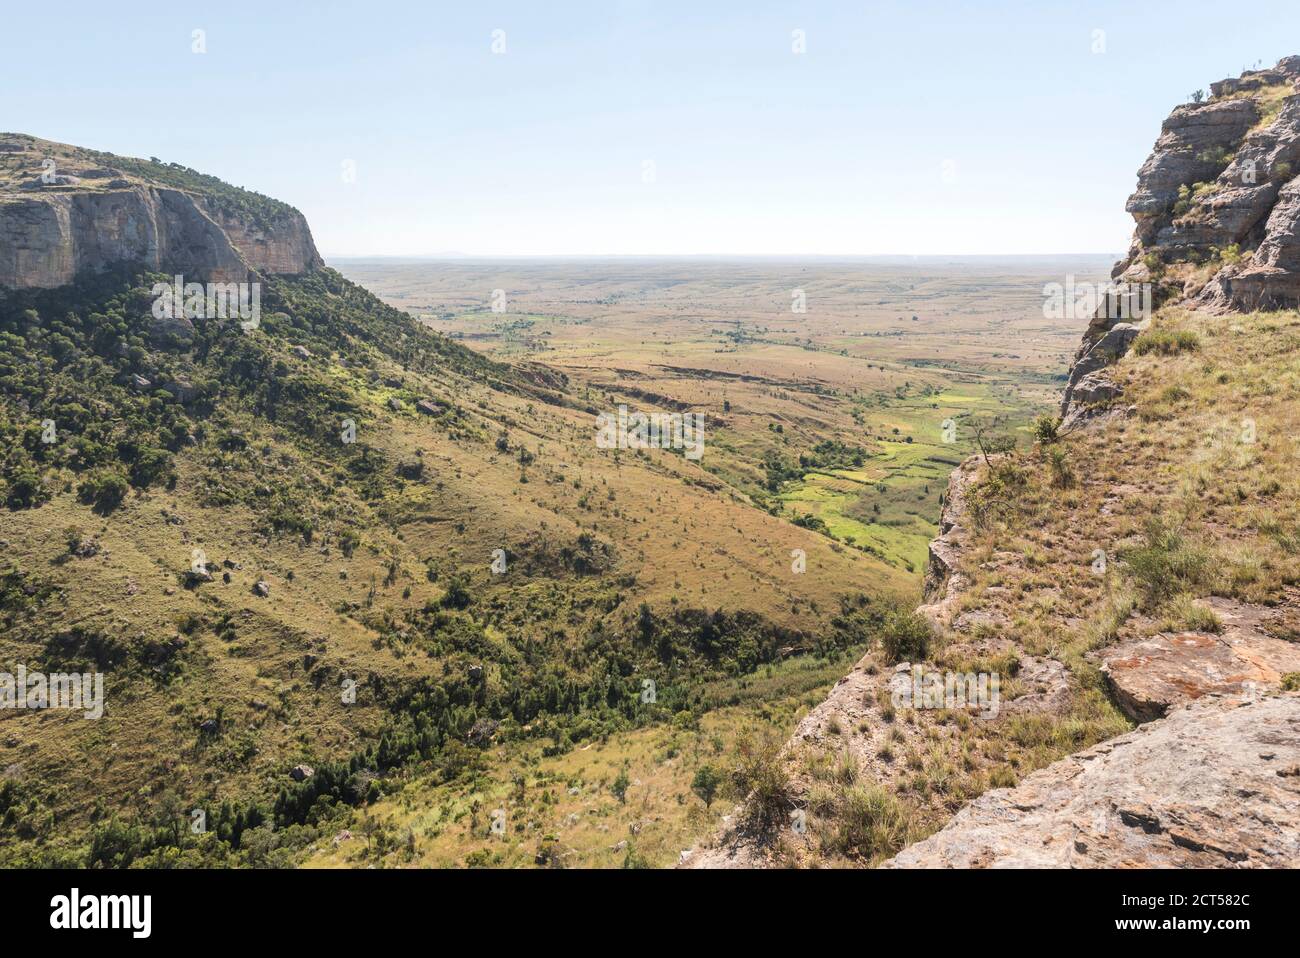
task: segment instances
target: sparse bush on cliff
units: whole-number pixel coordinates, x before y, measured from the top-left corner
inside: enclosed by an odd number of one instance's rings
[[[769,737],[760,738],[746,733],[736,744],[737,760],[730,773],[734,795],[738,799],[748,798],[745,807],[743,825],[751,830],[770,831],[784,824],[791,809],[789,776],[781,760],[779,742]]]
[[[985,529],[999,521],[1005,520],[1012,516],[1028,485],[1029,473],[1014,457],[992,463],[983,479],[972,487],[968,497],[969,513],[976,528]]]
[[[934,637],[932,627],[927,619],[913,611],[898,611],[887,617],[881,629],[880,635],[882,651],[887,663],[891,665],[901,662],[922,660],[926,657]]]

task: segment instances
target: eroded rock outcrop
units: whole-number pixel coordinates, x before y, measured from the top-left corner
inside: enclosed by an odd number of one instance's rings
[[[1101,371],[1123,355],[1143,328],[1148,311],[1119,300],[1145,290],[1156,307],[1175,300],[1216,312],[1300,307],[1300,56],[1291,56],[1267,70],[1258,70],[1212,84],[1209,99],[1178,106],[1165,122],[1151,155],[1139,170],[1137,187],[1125,206],[1135,219],[1135,231],[1128,253],[1112,270],[1119,291],[1100,306],[1074,359],[1062,403],[1062,414],[1072,426],[1091,417],[1119,397],[1118,387]]]
[[[1200,632],[1161,633],[1150,637],[1132,639],[1107,648],[1102,657],[1102,672],[1118,705],[1136,722],[1150,721],[1165,715],[1170,708],[1215,693],[1249,698],[1278,687],[1288,673],[1300,673],[1300,644],[1271,634],[1267,615],[1271,611],[1216,597],[1209,602],[1222,623],[1219,634]]]
[[[299,274],[321,263],[304,217],[291,207],[222,185],[219,192],[204,192],[204,181],[194,175],[195,189],[169,184],[188,181],[181,168],[121,159],[122,171],[101,165],[119,158],[13,134],[0,134],[0,286],[48,288],[69,284],[75,277],[123,262],[180,273],[202,281],[244,282],[253,274]]]
[[[1025,778],[1017,787],[989,791],[962,809],[942,830],[896,855],[884,867],[1297,867],[1300,863],[1300,833],[1293,825],[1300,817],[1300,695],[1292,693],[1247,703],[1232,697],[1204,699],[1136,730],[1061,760]]]
[[[928,560],[924,583],[924,597],[927,603],[917,610],[939,628],[946,626],[953,616],[952,599],[961,592],[963,580],[958,570],[958,562],[966,540],[966,493],[977,467],[977,460],[971,457],[950,474],[942,502],[939,524],[940,535],[929,543]]]
[[[1210,100],[1178,106],[1165,123],[1152,154],[1138,174],[1138,187],[1125,207],[1136,220],[1135,237],[1126,258],[1115,266],[1114,278],[1130,282],[1161,284],[1163,296],[1186,296],[1200,303],[1239,309],[1291,307],[1300,303],[1300,275],[1280,264],[1297,240],[1293,220],[1294,190],[1300,168],[1300,57],[1289,57],[1270,70],[1249,72],[1237,80],[1213,84]],[[1175,268],[1184,265],[1219,267],[1208,285],[1196,287],[1198,280]],[[1264,284],[1258,271],[1285,270],[1293,275]],[[1269,291],[1265,302],[1258,294],[1266,285]]]

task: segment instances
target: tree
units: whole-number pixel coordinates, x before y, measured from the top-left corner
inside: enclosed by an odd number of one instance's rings
[[[448,584],[447,590],[441,600],[441,605],[445,608],[461,610],[469,606],[473,602],[465,577],[459,574],[452,577]]]
[[[986,465],[991,467],[990,456],[1002,454],[1012,451],[1016,445],[1015,436],[994,433],[994,423],[980,423],[975,426],[975,440]]]
[[[709,764],[705,764],[698,769],[691,784],[691,790],[706,804],[706,809],[710,807],[716,796],[717,791],[722,781],[722,775],[718,770]]]
[[[29,468],[25,468],[20,470],[11,482],[7,491],[6,503],[10,509],[22,509],[31,507],[39,502],[42,492],[42,486],[40,477],[35,471]]]
[[[611,785],[611,791],[621,803],[626,803],[626,793],[631,783],[628,774],[628,769],[627,764],[625,762],[618,775]]]
[[[99,513],[107,514],[121,504],[129,489],[127,477],[118,469],[109,467],[97,470],[81,483],[79,488],[83,501],[93,503]]]

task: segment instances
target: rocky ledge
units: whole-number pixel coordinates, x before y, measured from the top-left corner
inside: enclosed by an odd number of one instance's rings
[[[1160,633],[1148,638],[1131,639],[1105,649],[1100,668],[1117,703],[1134,721],[1147,722],[1165,715],[1169,709],[1207,695],[1222,694],[1250,698],[1282,686],[1288,674],[1300,673],[1300,643],[1281,637],[1293,634],[1293,622],[1283,620],[1296,606],[1296,596],[1288,596],[1288,601],[1274,608],[1255,606],[1217,597],[1209,599],[1209,606],[1222,623],[1217,633],[1199,632]]]
[[[1166,718],[1059,761],[1031,775],[1014,788],[991,790],[969,804],[936,834],[905,849],[883,867],[904,868],[965,867],[1300,867],[1300,833],[1293,826],[1300,817],[1300,694],[1286,694],[1251,702],[1229,697],[1208,698],[1176,710]]]

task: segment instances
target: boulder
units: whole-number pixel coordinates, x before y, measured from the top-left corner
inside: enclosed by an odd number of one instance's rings
[[[1251,626],[1251,608],[1216,600],[1215,609],[1225,623],[1221,634],[1185,632],[1123,642],[1104,651],[1101,670],[1119,705],[1129,717],[1140,723],[1160,718],[1172,707],[1212,694],[1251,698],[1271,688],[1276,688],[1285,674],[1300,671],[1300,644],[1269,636]]]
[[[185,584],[190,587],[204,583],[209,583],[213,581],[213,576],[205,570],[199,570],[191,568],[185,572]]]
[[[184,404],[193,400],[197,394],[196,388],[188,380],[178,377],[163,384],[162,388],[171,394],[177,402]]]
[[[296,782],[302,782],[314,775],[314,770],[311,766],[304,764],[299,764],[291,769],[289,774],[291,779]]]
[[[472,726],[467,735],[467,743],[478,748],[485,748],[490,744],[499,724],[496,720],[484,718],[479,718]]]
[[[1170,868],[1300,867],[1300,694],[1291,693],[1245,703],[1233,698],[1210,697],[1172,711],[1169,716],[1059,761],[1032,774],[1015,787],[990,790],[966,806],[938,833],[903,850],[883,868]]]
[[[182,316],[155,318],[151,321],[149,333],[151,344],[157,348],[187,348],[192,345],[196,334],[193,322],[189,318]]]
[[[1117,322],[1111,324],[1094,322],[1088,331],[1071,367],[1062,401],[1061,412],[1063,417],[1069,417],[1072,408],[1077,402],[1075,391],[1084,380],[1115,362],[1126,354],[1132,343],[1146,326],[1148,321],[1139,323]],[[1093,383],[1101,383],[1100,379],[1094,379]]]
[[[1114,400],[1122,394],[1122,389],[1102,372],[1093,372],[1083,377],[1075,386],[1072,394],[1074,401],[1082,405],[1093,405]]]

